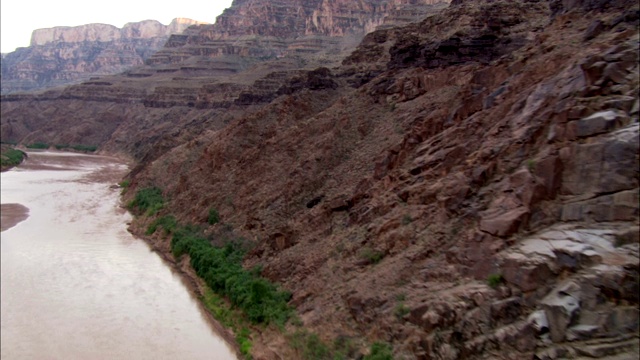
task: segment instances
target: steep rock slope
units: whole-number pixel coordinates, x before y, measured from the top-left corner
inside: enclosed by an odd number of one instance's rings
[[[297,0],[279,1],[257,0],[238,0],[219,17],[214,25],[204,25],[192,28],[182,34],[172,36],[168,42],[167,47],[150,58],[146,63],[153,64],[165,64],[181,62],[187,58],[198,57],[200,66],[205,66],[210,59],[228,55],[237,55],[269,59],[300,56],[307,62],[312,61],[317,65],[330,64],[336,57],[341,58],[361,40],[362,36],[386,22],[396,24],[419,20],[433,9],[441,8],[450,1],[432,0],[392,1],[367,0],[358,2],[343,0]]]
[[[11,53],[3,55],[1,69],[2,83],[1,94],[38,90],[84,81],[96,76],[116,74],[132,67],[140,65],[156,51],[162,47],[171,34],[180,33],[189,26],[202,23],[191,19],[176,18],[168,26],[153,20],[125,24],[121,29],[111,25],[101,24],[92,24],[73,27],[59,27],[35,30],[32,35],[30,47],[20,48]]]
[[[390,343],[397,359],[633,357],[638,354],[638,5],[629,1],[455,1],[454,5],[417,23],[372,31],[339,66],[299,70],[300,58],[285,56],[266,63],[229,56],[219,68],[210,65],[216,54],[193,55],[189,40],[169,52],[163,61],[123,74],[35,96],[6,96],[2,103],[2,137],[23,141],[96,141],[106,151],[130,153],[140,164],[131,172],[127,201],[139,188],[159,186],[168,202],[157,216],[173,214],[182,222],[204,225],[208,234],[233,231],[255,244],[244,265],[262,265],[262,274],[292,292],[291,302],[305,327],[327,344],[352,343],[350,357],[359,358],[374,341]],[[254,358],[302,358],[280,331],[257,327],[253,329]],[[149,241],[170,258],[170,240],[157,235]],[[142,236],[153,218],[139,217],[131,228]],[[207,226],[208,210],[217,208],[222,223]],[[185,62],[170,53],[184,49]],[[285,332],[293,332],[300,325],[289,324]],[[237,6],[261,3],[236,1]]]
[[[170,200],[165,212],[178,215],[180,221],[205,224],[209,208],[217,208],[225,225],[208,227],[213,234],[226,225],[256,243],[245,266],[263,265],[263,275],[289,289],[305,327],[318,333],[327,344],[346,339],[360,345],[377,341],[392,343],[396,358],[544,358],[638,354],[638,7],[627,2],[606,2],[596,6],[589,2],[493,2],[464,2],[418,24],[372,32],[340,68],[320,70],[336,86],[306,87],[279,97],[266,106],[235,121],[220,131],[209,133],[174,149],[150,163],[141,164],[132,177],[133,187],[159,186]],[[267,334],[262,339],[270,346],[259,355],[265,358],[300,356]],[[168,249],[168,240],[155,239],[158,249]],[[140,219],[141,230],[150,220]]]
[[[247,109],[259,108],[276,97],[304,85],[299,69],[315,69],[319,63],[338,65],[347,49],[324,46],[324,42],[345,44],[362,38],[368,29],[364,25],[380,22],[385,24],[404,23],[435,12],[447,5],[429,0],[404,1],[324,2],[286,0],[272,4],[258,1],[235,1],[214,25],[192,27],[184,34],[201,34],[180,43],[172,37],[160,53],[183,62],[161,62],[133,68],[121,74],[93,79],[78,85],[48,91],[39,95],[11,94],[2,96],[1,120],[2,140],[12,142],[62,144],[75,143],[104,146],[109,152],[118,152],[149,161],[165,151],[208,129],[219,129]],[[323,9],[323,17],[351,18],[336,31],[323,35],[317,34],[320,43],[308,52],[262,57],[263,52],[272,52],[276,43],[292,41],[304,34],[306,28],[297,23],[313,24],[314,9]],[[239,38],[251,34],[243,27],[247,21],[256,22],[251,48],[257,51],[245,51],[247,43]],[[321,73],[317,73],[314,87],[323,86]],[[326,57],[317,55],[330,50],[336,53]],[[218,40],[212,45],[207,34]],[[306,9],[302,14],[291,9]],[[380,11],[367,13],[372,7]],[[179,35],[178,40],[192,35]],[[242,20],[246,14],[251,20]]]

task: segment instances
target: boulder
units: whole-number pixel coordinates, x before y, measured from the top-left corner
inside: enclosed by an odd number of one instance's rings
[[[527,319],[528,322],[540,335],[549,331],[549,323],[546,314],[545,310],[537,310],[529,315]]]
[[[605,325],[606,328],[610,334],[614,334],[637,333],[639,326],[639,309],[635,306],[616,307],[610,314]]]
[[[598,331],[601,327],[594,325],[590,325],[580,324],[571,327],[567,330],[566,337],[568,341],[582,340],[589,339],[595,336]]]
[[[607,63],[603,61],[598,61],[598,58],[592,57],[581,63],[580,65],[588,84],[591,85],[600,85],[601,83],[600,81],[603,75],[605,67],[607,66]]]
[[[520,207],[504,212],[487,212],[482,218],[480,222],[480,228],[481,230],[493,235],[502,237],[506,237],[518,231],[521,224],[525,222],[529,214],[529,209],[525,207]]]
[[[579,286],[572,282],[562,284],[555,289],[541,301],[546,316],[549,324],[549,328],[552,342],[561,342],[565,340],[566,335],[566,331],[569,326],[575,319],[580,309],[580,297]]]
[[[585,34],[583,40],[586,41],[590,40],[596,37],[606,30],[606,27],[602,20],[598,19],[595,20],[591,22],[591,23],[585,32]]]
[[[521,314],[522,310],[522,299],[516,296],[505,299],[496,301],[492,303],[490,307],[492,320],[496,323],[502,323],[507,324],[512,322],[518,318]]]
[[[605,81],[611,80],[613,82],[617,84],[621,84],[626,82],[626,77],[628,73],[625,67],[622,63],[618,62],[614,62],[606,65],[603,71],[603,77]]]
[[[634,104],[634,101],[637,101],[637,99],[631,96],[619,96],[608,100],[604,102],[604,106],[610,108],[620,110],[626,113],[630,113]]]
[[[521,290],[527,292],[535,290],[545,283],[551,277],[552,272],[548,264],[548,260],[541,256],[527,256],[520,254],[511,254],[505,258],[502,267],[502,275],[506,282],[515,286]]]
[[[602,133],[604,133],[612,130],[624,123],[629,118],[622,114],[612,110],[607,110],[592,114],[591,116],[579,120],[577,124],[577,137],[587,137]]]
[[[610,194],[621,191],[636,188],[638,184],[637,175],[637,154],[640,146],[638,140],[638,124],[633,124],[606,135],[581,144],[574,144],[570,148],[562,149],[560,153],[563,161],[563,168],[561,186],[562,195],[601,194]],[[583,134],[602,132],[608,127],[607,122],[617,121],[610,118],[617,116],[610,113],[607,115],[590,117],[583,120]]]

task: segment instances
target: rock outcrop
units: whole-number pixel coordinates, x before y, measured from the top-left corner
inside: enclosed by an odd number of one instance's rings
[[[284,53],[261,60],[250,51],[245,59],[232,46],[221,49],[200,25],[169,41],[161,56],[133,71],[38,95],[2,96],[2,138],[22,142],[95,142],[105,152],[124,153],[136,159],[125,201],[141,188],[156,185],[168,201],[157,216],[174,215],[179,222],[202,225],[209,236],[236,234],[254,245],[243,262],[248,269],[259,264],[263,276],[287,289],[301,324],[289,324],[284,333],[305,328],[327,344],[350,344],[349,358],[363,358],[372,342],[391,343],[395,359],[636,358],[639,353],[640,212],[639,131],[638,5],[621,1],[495,1],[460,1],[417,22],[395,27],[385,25],[366,35],[356,49],[333,66],[305,68],[304,58]],[[281,332],[268,328],[252,329],[255,358],[301,358]],[[255,31],[281,31],[241,12],[263,2],[236,1],[226,17]],[[281,1],[262,12],[285,17],[295,0]],[[153,218],[139,217],[131,229],[142,235]],[[169,254],[170,239],[157,236],[153,245]],[[347,2],[308,1],[303,9]],[[206,220],[214,207],[221,222],[210,226]],[[290,45],[272,39],[276,53]],[[210,34],[222,34],[223,25],[210,27]],[[340,21],[325,29],[339,33]],[[259,51],[270,51],[263,41]]]
[[[236,0],[231,7],[218,17],[215,24],[193,27],[182,34],[171,36],[166,47],[147,60],[147,64],[169,64],[181,62],[190,57],[198,57],[200,66],[206,66],[208,59],[234,55],[258,58],[262,60],[300,56],[318,66],[330,64],[337,59],[340,59],[361,40],[364,35],[381,25],[398,25],[419,20],[428,14],[445,6],[449,2],[439,0],[387,1],[369,0],[356,2],[345,0],[318,0],[274,1],[266,0],[248,1]]]
[[[73,27],[59,27],[35,30],[32,35],[30,46],[2,56],[1,90],[2,94],[37,90],[84,81],[94,77],[120,73],[129,68],[140,65],[155,52],[162,47],[171,34],[180,33],[189,26],[202,23],[190,19],[176,18],[168,25],[164,25],[153,19],[124,25],[121,29],[111,25],[101,24],[92,24]]]

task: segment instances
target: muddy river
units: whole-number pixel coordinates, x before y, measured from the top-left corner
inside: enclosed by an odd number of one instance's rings
[[[143,241],[130,236],[125,227],[131,216],[118,206],[120,190],[109,188],[127,172],[127,167],[113,158],[53,152],[31,152],[26,163],[1,175],[2,229],[0,240],[1,262],[1,323],[1,359],[236,359],[229,347],[213,330],[197,301],[190,294],[181,279]]]

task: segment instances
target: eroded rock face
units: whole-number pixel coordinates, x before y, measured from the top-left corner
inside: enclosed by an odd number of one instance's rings
[[[73,27],[59,27],[35,30],[32,35],[30,46],[4,55],[2,59],[2,94],[44,89],[82,81],[98,76],[116,74],[132,67],[142,65],[145,59],[162,47],[171,34],[180,33],[189,26],[201,23],[190,19],[176,18],[168,26],[153,20],[127,24],[121,29],[111,25],[101,24],[92,24]]]
[[[124,39],[144,39],[167,36],[184,31],[189,26],[197,24],[202,24],[202,22],[184,18],[175,18],[168,26],[154,20],[147,20],[139,22],[125,24],[122,28],[118,28],[112,25],[102,24],[91,24],[72,27],[58,27],[34,30],[31,39],[30,46],[39,46],[57,42],[68,43],[91,42],[106,42]]]
[[[255,244],[245,260],[247,268],[262,264],[262,275],[292,292],[292,303],[306,328],[317,333],[328,345],[344,337],[362,345],[382,341],[392,344],[396,358],[423,359],[540,358],[628,356],[638,355],[639,185],[638,67],[636,58],[638,23],[615,6],[593,11],[577,5],[554,15],[547,1],[486,1],[463,1],[410,25],[371,32],[339,66],[305,68],[290,57],[238,66],[229,57],[191,56],[187,40],[173,50],[184,48],[185,62],[168,62],[36,96],[4,96],[2,106],[2,135],[24,142],[64,138],[61,129],[73,129],[74,140],[91,139],[102,142],[102,151],[125,152],[138,160],[127,196],[132,197],[137,189],[152,185],[162,188],[168,204],[158,216],[172,214],[182,223],[202,224],[216,240],[233,233]],[[280,333],[263,336],[273,358],[297,358]],[[208,210],[215,207],[223,224],[207,226]],[[604,24],[597,36],[585,36],[596,17]],[[142,235],[151,218],[138,218],[132,228]],[[487,47],[472,47],[474,39],[491,34]],[[365,356],[365,345],[354,351],[353,358]],[[168,254],[170,239],[158,239]]]
[[[276,58],[290,56],[307,56],[314,53],[321,54],[327,61],[336,56],[343,57],[346,49],[350,49],[360,41],[364,35],[381,25],[389,26],[403,24],[413,21],[417,21],[434,10],[443,8],[448,4],[449,0],[419,0],[409,1],[397,0],[391,1],[369,0],[356,2],[347,0],[295,0],[275,2],[267,0],[249,1],[235,0],[231,7],[218,17],[215,24],[194,27],[182,34],[172,36],[167,43],[167,47],[150,58],[146,64],[169,64],[183,61],[187,58],[199,56],[205,58],[235,55],[265,58]]]

